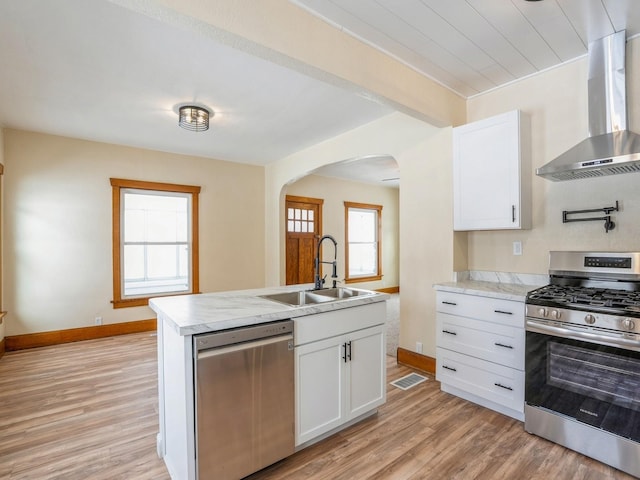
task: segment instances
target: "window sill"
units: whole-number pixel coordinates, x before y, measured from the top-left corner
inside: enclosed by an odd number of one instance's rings
[[[345,279],[345,283],[361,283],[374,281],[378,281],[382,279],[382,275],[377,275],[373,276],[363,277],[347,278]]]
[[[123,308],[143,306],[148,306],[149,300],[153,298],[159,298],[173,296],[190,295],[195,294],[199,294],[200,292],[193,293],[191,292],[182,292],[180,293],[168,293],[164,295],[156,295],[147,297],[143,297],[127,299],[121,299],[111,301],[114,309]]]

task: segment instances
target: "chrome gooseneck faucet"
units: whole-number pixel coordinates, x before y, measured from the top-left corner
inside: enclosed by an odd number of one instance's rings
[[[314,277],[315,281],[315,289],[322,289],[325,281],[324,277],[321,277],[321,270],[320,268],[321,264],[331,264],[333,268],[332,271],[332,287],[336,289],[337,277],[337,241],[330,235],[323,235],[320,239],[317,246],[317,254],[316,254],[314,267],[315,273]],[[321,261],[320,256],[320,251],[322,242],[328,239],[334,243],[334,260],[331,262],[325,261]]]

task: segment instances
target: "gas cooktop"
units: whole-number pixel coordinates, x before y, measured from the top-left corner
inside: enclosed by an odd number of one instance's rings
[[[601,288],[593,288],[580,286],[555,285],[551,284],[529,292],[526,303],[538,305],[607,313],[619,315],[640,316],[640,291],[630,291],[621,289]]]
[[[640,317],[640,252],[571,252],[551,251],[549,261],[550,284],[530,292],[527,296],[526,304],[553,308],[559,319],[563,314],[557,314],[558,309],[566,309],[622,316]]]

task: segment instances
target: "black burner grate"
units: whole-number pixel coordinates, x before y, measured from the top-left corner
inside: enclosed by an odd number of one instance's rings
[[[589,311],[604,311],[611,313],[623,315],[627,313],[637,315],[640,311],[640,291],[631,291],[614,289],[594,288],[579,286],[553,285],[547,285],[529,293],[527,297],[527,303],[534,304],[571,308]]]

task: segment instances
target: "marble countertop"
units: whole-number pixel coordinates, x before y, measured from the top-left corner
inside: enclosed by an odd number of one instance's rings
[[[436,290],[470,294],[516,301],[524,302],[529,291],[533,290],[549,283],[549,275],[482,271],[464,271],[462,272],[455,272],[455,281],[439,283],[433,286]]]
[[[529,291],[539,288],[539,285],[512,284],[486,281],[470,280],[461,280],[463,281],[439,283],[434,285],[435,290],[469,294],[480,295],[487,297],[496,298],[524,302]]]
[[[217,331],[232,328],[254,325],[277,320],[293,318],[384,301],[388,298],[387,294],[375,292],[371,295],[351,297],[337,301],[299,306],[292,306],[263,298],[260,296],[277,293],[299,291],[312,289],[313,285],[293,285],[295,286],[278,287],[211,293],[152,298],[148,304],[158,315],[158,321],[163,321],[182,336]]]

